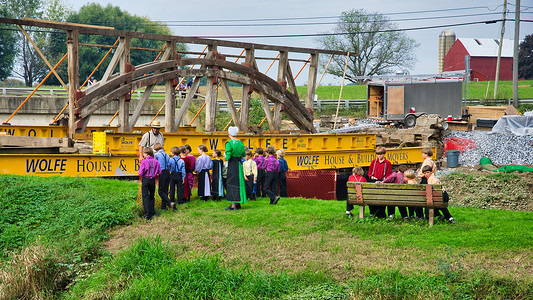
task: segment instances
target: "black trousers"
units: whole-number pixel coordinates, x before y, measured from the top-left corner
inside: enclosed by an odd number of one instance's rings
[[[177,199],[177,203],[180,204],[184,203],[183,199],[184,197],[184,188],[182,176],[181,172],[174,172],[170,174],[170,201],[176,203],[176,199]]]
[[[263,169],[258,169],[258,176],[257,181],[256,192],[257,196],[266,197],[267,193],[266,195],[266,171]]]
[[[255,199],[255,195],[253,193],[253,189],[254,175],[252,174],[245,177],[249,180],[245,181],[246,197],[249,199]]]
[[[271,204],[276,198],[277,196],[277,172],[269,171],[271,172],[267,171],[265,173],[265,178],[264,185],[266,190],[266,194],[270,199]]]
[[[424,218],[424,214],[423,209],[422,207],[408,207],[409,213],[409,217],[412,218],[416,217],[420,218]]]
[[[143,206],[145,214],[145,218],[149,220],[155,215],[155,178],[149,179],[151,178],[143,177],[142,180],[142,194]]]
[[[166,170],[162,170],[161,175],[160,173],[159,180],[158,193],[161,199],[161,209],[166,209],[167,205],[169,208],[171,202],[168,196],[170,179],[170,173],[168,169]]]
[[[286,172],[280,172],[278,177],[279,187],[279,193],[280,197],[287,197],[287,187],[286,176]]]

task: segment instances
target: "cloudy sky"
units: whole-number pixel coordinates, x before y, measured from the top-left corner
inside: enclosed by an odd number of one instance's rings
[[[255,0],[241,1],[229,0],[221,1],[205,0],[196,2],[192,1],[161,0],[157,1],[137,0],[113,0],[112,4],[131,14],[147,17],[152,20],[166,22],[176,35],[208,37],[247,42],[287,46],[320,48],[315,37],[271,37],[247,38],[235,36],[260,36],[328,33],[332,31],[336,21],[343,11],[358,9],[384,14],[397,24],[399,28],[408,29],[448,25],[444,27],[404,31],[409,36],[421,44],[416,50],[417,61],[413,69],[408,71],[412,74],[431,74],[437,72],[438,37],[443,29],[452,29],[458,38],[490,38],[499,39],[501,27],[501,23],[452,26],[463,23],[501,19],[503,0],[458,0],[436,1],[404,0],[375,0],[371,1],[349,0],[302,1],[290,0],[281,0],[259,1]],[[521,0],[521,20],[533,20],[533,0]],[[107,5],[111,0],[63,0],[71,5],[73,10],[77,11],[84,5],[91,2]],[[520,39],[533,32],[533,22],[522,22],[520,28]],[[514,31],[514,22],[506,22],[505,39],[513,39]],[[515,1],[509,1],[507,18],[514,19]],[[324,83],[340,84],[340,79],[325,78]],[[191,46],[189,50],[200,51],[203,47],[197,49]]]

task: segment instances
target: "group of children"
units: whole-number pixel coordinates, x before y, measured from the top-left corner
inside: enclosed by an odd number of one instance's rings
[[[155,195],[156,177],[159,176],[158,193],[161,199],[161,210],[169,208],[176,211],[176,206],[190,201],[191,191],[194,181],[194,173],[198,174],[198,197],[205,202],[210,198],[214,200],[219,200],[225,196],[226,182],[228,163],[223,161],[221,151],[217,149],[213,150],[212,158],[207,154],[208,150],[204,144],[198,146],[198,159],[191,154],[191,147],[187,145],[171,148],[171,156],[164,152],[162,144],[158,143],[151,148],[147,147],[143,148],[143,159],[140,165],[139,174],[142,178],[142,195],[145,218],[149,220],[155,215]],[[257,197],[269,196],[271,204],[277,204],[281,196],[287,196],[285,172],[289,170],[285,157],[285,152],[281,149],[276,151],[275,147],[270,146],[265,149],[265,156],[262,148],[256,148],[253,154],[250,149],[245,149],[246,156],[241,159],[247,199],[253,200]]]
[[[356,182],[376,182],[406,184],[441,184],[436,175],[437,167],[435,163],[432,159],[433,151],[431,148],[423,148],[422,151],[423,162],[421,168],[416,171],[409,169],[404,165],[400,165],[397,172],[392,173],[392,163],[385,158],[386,149],[380,146],[375,149],[377,158],[372,161],[369,167],[369,170],[366,176],[361,167],[353,167],[352,174],[347,181]],[[424,210],[420,207],[398,207],[400,214],[403,219],[413,219],[428,218],[428,210]],[[373,217],[384,218],[388,215],[391,220],[395,217],[395,206],[369,206],[370,216]],[[454,219],[447,208],[435,210],[436,215],[442,220],[446,220],[450,223],[455,223]],[[346,215],[353,216],[351,212],[354,206],[347,202],[346,209]],[[444,200],[448,201],[448,195],[445,191]],[[420,182],[416,180],[418,174]]]

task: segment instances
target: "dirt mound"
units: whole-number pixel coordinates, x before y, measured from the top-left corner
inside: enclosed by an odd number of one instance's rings
[[[443,171],[444,174],[439,175],[441,181],[451,196],[451,204],[468,207],[499,209],[523,211],[533,211],[533,173],[498,173],[487,171],[480,171],[463,168],[456,168],[451,172]]]

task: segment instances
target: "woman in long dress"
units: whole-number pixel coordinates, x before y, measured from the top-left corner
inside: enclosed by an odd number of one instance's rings
[[[235,137],[239,131],[238,127],[229,127],[228,134],[231,139],[225,143],[225,158],[228,162],[227,177],[227,200],[231,202],[231,206],[227,207],[226,210],[236,210],[241,208],[240,203],[246,203],[246,196],[242,163],[241,159],[245,156],[245,148],[243,143]]]
[[[198,173],[198,195],[202,201],[206,201],[211,195],[211,185],[209,173],[213,166],[212,160],[206,153],[208,150],[206,146],[202,144],[202,145],[198,146],[198,151],[200,155],[196,161],[195,172]]]

